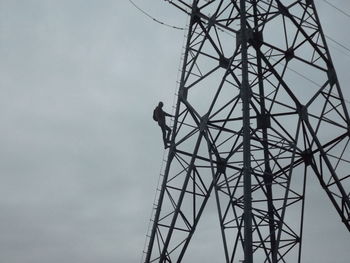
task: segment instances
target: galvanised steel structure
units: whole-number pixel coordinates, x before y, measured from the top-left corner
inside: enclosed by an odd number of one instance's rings
[[[313,0],[176,0],[168,2],[190,15],[190,20],[170,149],[144,262],[186,262],[186,253],[202,214],[208,208],[209,198],[215,200],[222,240],[222,253],[226,262],[237,262],[243,258],[245,263],[257,262],[301,262],[301,252],[306,184],[307,177],[316,176],[322,188],[329,198],[346,228],[350,231],[350,203],[349,198],[350,172],[350,123],[348,113]]]

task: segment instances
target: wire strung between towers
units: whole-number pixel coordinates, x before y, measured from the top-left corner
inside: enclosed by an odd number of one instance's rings
[[[335,5],[332,3],[331,3],[327,0],[323,0],[323,1],[333,8],[340,12],[344,15],[350,18],[350,14],[349,14],[343,10],[339,8]]]
[[[159,20],[148,13],[141,8],[132,0],[128,0],[133,6],[143,14],[155,22],[159,24],[167,27],[170,28],[183,31],[187,29],[183,27],[180,27],[168,24]],[[346,52],[350,52],[350,49],[343,44],[327,35],[324,36],[327,38],[331,41],[345,50]],[[333,4],[329,2],[326,0],[322,0],[333,8],[337,10],[345,15],[350,18],[350,15]],[[228,32],[218,27],[219,30],[228,34],[230,34]],[[349,54],[344,54],[349,57],[350,57]]]
[[[167,27],[170,28],[183,31],[185,30],[185,28],[172,25],[166,23],[161,21],[158,19],[154,17],[139,7],[134,1],[130,0],[128,0],[134,7],[146,16],[155,22],[159,24]]]
[[[130,0],[128,0],[134,7],[146,16],[151,19],[155,22],[162,25],[173,29],[185,31],[185,28],[181,27],[179,27],[165,23],[154,17],[139,7],[134,1]],[[350,52],[350,48],[349,48],[343,44],[331,37],[327,35],[324,36],[347,52]],[[287,68],[288,68],[301,77],[314,84],[320,87],[321,86],[314,81],[297,71],[287,66]],[[329,2],[326,0],[322,0],[333,8],[350,18],[350,15],[333,4]],[[235,38],[235,36],[220,27],[217,27],[218,30],[231,36]],[[349,100],[343,99],[346,103],[350,104]],[[350,57],[348,53],[342,53],[347,56]]]

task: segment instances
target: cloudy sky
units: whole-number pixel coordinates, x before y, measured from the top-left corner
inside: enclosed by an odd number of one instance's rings
[[[177,76],[183,36],[183,32],[170,29],[155,23],[143,15],[126,0],[0,0],[0,216],[0,263],[54,263],[58,262],[81,263],[140,262],[141,256],[163,153],[163,146],[159,129],[152,119],[153,108],[159,100],[164,100],[166,110],[171,111]],[[333,262],[346,263],[350,257],[350,235],[340,221],[330,203],[316,181],[310,178],[309,187],[304,242],[304,262]],[[325,33],[350,48],[350,38],[349,34],[350,18],[331,8],[323,0],[316,0]],[[134,0],[143,8],[161,20],[179,26],[184,26],[187,17],[162,0],[150,1]],[[349,53],[330,42],[331,52],[346,98],[350,99]],[[346,0],[329,0],[340,8],[350,13],[350,2]]]

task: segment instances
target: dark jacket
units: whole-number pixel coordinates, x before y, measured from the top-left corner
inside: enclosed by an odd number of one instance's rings
[[[166,122],[165,118],[166,116],[170,116],[170,115],[163,111],[161,107],[157,106],[155,109],[155,113],[157,121],[159,125],[164,125]]]

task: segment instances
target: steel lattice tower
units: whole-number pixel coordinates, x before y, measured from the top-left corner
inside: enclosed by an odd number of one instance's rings
[[[313,0],[175,0],[169,2],[188,14],[190,18],[172,136],[160,194],[146,253],[145,262],[181,262],[211,197],[215,200],[221,233],[223,258],[228,262],[237,262],[242,258],[247,263],[258,262],[301,262],[301,256],[306,180],[308,176],[315,176],[339,215],[346,228],[350,232],[350,203],[349,199],[350,179],[350,123],[348,113]]]

